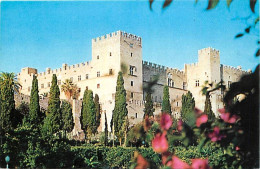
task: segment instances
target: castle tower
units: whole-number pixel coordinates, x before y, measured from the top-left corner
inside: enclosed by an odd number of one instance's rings
[[[204,111],[205,101],[205,96],[202,96],[202,91],[201,93],[202,85],[203,87],[205,81],[207,81],[215,86],[215,84],[219,83],[221,79],[220,74],[220,60],[219,51],[210,47],[208,48],[202,49],[198,51],[198,63],[189,65],[185,65],[185,71],[188,85],[187,88],[190,92],[191,91],[196,101],[195,106],[200,109]],[[210,97],[211,101],[212,107],[213,112],[217,115],[217,109],[223,107],[220,96],[221,95],[220,91],[216,91],[212,93]]]
[[[143,96],[142,87],[142,47],[141,38],[135,35],[134,35],[120,31],[118,31],[93,39],[92,40],[92,57],[91,68],[92,76],[96,76],[96,83],[100,86],[95,89],[89,88],[95,93],[99,95],[102,108],[102,119],[104,119],[104,111],[107,115],[108,122],[110,122],[112,117],[112,112],[114,108],[117,76],[119,71],[123,72],[124,81],[124,85],[126,90],[127,96],[127,101],[132,100],[142,100]],[[100,123],[104,126],[104,120]]]

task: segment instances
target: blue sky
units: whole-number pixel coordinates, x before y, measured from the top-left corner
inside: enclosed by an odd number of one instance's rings
[[[243,69],[254,69],[259,60],[254,55],[258,46],[256,42],[259,37],[259,23],[256,29],[252,30],[250,34],[238,39],[234,39],[235,35],[241,32],[251,23],[253,19],[245,20],[239,20],[238,17],[256,16],[251,13],[249,6],[249,1],[239,0],[234,1],[228,10],[226,5],[226,1],[221,1],[215,9],[206,12],[207,1],[201,0],[195,5],[195,0],[185,0],[187,1],[175,0],[167,9],[161,10],[163,1],[156,1],[153,5],[153,11],[150,11],[148,1],[74,1],[52,2],[48,1],[36,2],[29,1],[23,2],[1,1],[1,40],[0,71],[19,73],[22,67],[32,67],[37,68],[39,72],[45,71],[45,67],[57,68],[61,67],[62,63],[75,64],[91,60],[91,39],[118,30],[122,30],[142,37],[143,47],[143,60],[149,61],[170,67],[183,69],[184,63],[192,63],[197,61],[197,50],[211,46],[221,51],[220,52],[221,63],[227,65],[236,66],[241,65]],[[256,11],[259,4],[257,2]]]

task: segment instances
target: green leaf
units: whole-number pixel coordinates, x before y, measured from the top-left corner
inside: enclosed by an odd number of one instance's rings
[[[152,10],[152,3],[153,5],[154,0],[149,0],[150,10]]]
[[[220,0],[209,0],[208,2],[208,6],[206,10],[208,10],[212,9],[216,7],[219,1]]]
[[[240,33],[236,35],[235,38],[239,38],[243,36],[245,34],[242,33]]]
[[[165,0],[163,6],[163,8],[165,8],[171,4],[172,0]]]
[[[260,53],[260,49],[258,49],[255,55],[257,57],[259,57]]]
[[[227,2],[228,9],[229,8],[231,3],[232,3],[233,0],[229,0],[225,1]]]
[[[249,0],[250,2],[250,7],[252,12],[255,13],[255,5],[257,0]]]

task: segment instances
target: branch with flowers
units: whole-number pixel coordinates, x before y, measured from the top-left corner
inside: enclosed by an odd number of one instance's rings
[[[225,104],[225,108],[219,109],[220,118],[214,119],[209,119],[207,114],[198,109],[194,108],[194,118],[196,119],[193,124],[188,125],[180,119],[175,127],[173,124],[174,119],[167,113],[161,113],[160,117],[154,118],[146,116],[143,122],[143,133],[139,136],[146,137],[148,135],[152,135],[151,144],[153,151],[159,154],[161,158],[160,166],[153,166],[152,161],[145,159],[142,155],[135,151],[135,162],[131,168],[140,169],[152,168],[175,169],[190,168],[195,169],[200,168],[204,169],[213,168],[253,168],[259,166],[259,156],[258,152],[259,148],[259,112],[258,108],[259,94],[259,65],[254,73],[242,77],[240,81],[232,84],[224,98]],[[206,158],[197,158],[185,160],[179,158],[175,151],[175,145],[180,145],[187,148],[190,146],[196,146],[201,153],[207,154],[207,151],[213,147],[218,147],[223,150],[222,160],[226,163],[217,163]],[[245,99],[239,102],[233,102],[234,98],[241,94],[245,94]],[[152,128],[156,123],[159,124],[157,129]],[[252,82],[249,84],[246,82]]]

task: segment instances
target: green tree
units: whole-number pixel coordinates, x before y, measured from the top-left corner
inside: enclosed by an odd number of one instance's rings
[[[57,84],[57,78],[55,74],[53,74],[51,87],[50,90],[50,94],[47,111],[47,116],[44,121],[44,130],[51,134],[57,133],[61,128],[61,123],[60,118],[61,120],[60,105],[60,92],[59,88]]]
[[[190,124],[195,123],[195,118],[194,114],[195,102],[194,97],[193,97],[191,92],[189,90],[188,93],[184,95],[182,95],[182,101],[181,116],[183,121],[190,125]]]
[[[33,76],[32,87],[30,97],[29,111],[28,118],[28,122],[33,128],[37,126],[41,123],[41,119],[39,99],[39,98],[38,81],[36,76]]]
[[[1,79],[0,82],[1,82],[0,87],[0,100],[1,104],[0,111],[0,119],[1,125],[0,123],[1,134],[4,134],[1,132],[7,132],[13,128],[12,120],[13,121],[15,120],[15,116],[17,112],[15,110],[14,91],[14,77],[15,79],[14,73],[1,73],[0,78]]]
[[[115,99],[115,106],[113,112],[112,119],[113,121],[114,131],[116,135],[119,140],[121,146],[122,140],[122,135],[120,134],[120,130],[122,129],[124,122],[125,118],[128,114],[126,99],[126,91],[124,88],[124,81],[123,77],[122,72],[119,72],[118,74],[116,90]]]
[[[162,108],[162,112],[165,113],[171,114],[172,113],[171,110],[170,100],[169,91],[169,87],[165,85],[163,89],[163,95]]]
[[[61,106],[62,122],[62,129],[65,133],[65,137],[67,132],[71,132],[73,130],[74,126],[73,116],[72,111],[72,107],[70,103],[66,101],[63,101]]]
[[[66,97],[67,97],[68,101],[72,96],[73,100],[74,98],[77,99],[79,95],[79,90],[76,84],[72,84],[74,83],[69,79],[66,79],[65,82],[64,81],[61,87],[62,92],[64,92]]]
[[[101,107],[99,103],[99,96],[96,94],[95,93],[94,101],[96,109],[96,133],[99,126],[100,126],[101,115],[100,111],[101,113]]]
[[[205,106],[204,109],[204,113],[208,115],[208,119],[210,120],[214,120],[215,118],[215,116],[212,110],[211,102],[210,99],[210,95],[208,91],[206,94]]]
[[[87,135],[90,140],[92,134],[94,134],[96,130],[96,109],[95,104],[93,98],[93,92],[90,90],[85,90],[83,99],[81,115],[81,126],[83,131],[84,131],[86,137],[86,133]]]
[[[108,127],[107,120],[106,111],[105,113],[105,134],[104,145],[107,146],[108,144]]]
[[[144,119],[147,114],[148,117],[153,116],[153,112],[156,110],[153,108],[153,101],[152,103],[151,93],[147,93],[146,97],[145,98],[145,103],[144,107],[145,105],[144,112]]]

